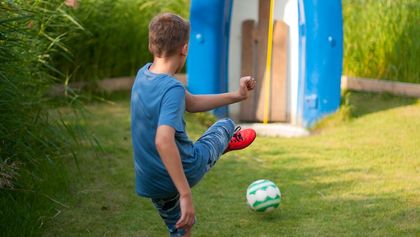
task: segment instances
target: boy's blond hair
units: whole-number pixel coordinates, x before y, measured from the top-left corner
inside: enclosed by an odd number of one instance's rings
[[[181,17],[177,15],[170,13],[163,13],[154,17],[151,21],[149,25],[149,50],[154,56],[159,57],[169,57],[174,55],[178,53],[185,44],[188,43],[190,30],[190,26],[189,22],[185,20]]]

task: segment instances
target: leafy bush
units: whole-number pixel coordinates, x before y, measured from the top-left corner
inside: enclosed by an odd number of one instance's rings
[[[68,12],[67,8],[61,0],[12,0],[0,2],[0,154],[0,227],[2,236],[30,236],[38,234],[43,224],[52,213],[57,205],[63,205],[54,198],[58,193],[63,192],[66,182],[66,172],[61,162],[64,158],[73,156],[72,149],[73,145],[79,138],[75,130],[69,125],[64,123],[48,101],[52,99],[45,96],[52,85],[65,75],[53,67],[51,55],[66,55],[68,50],[62,42],[66,35],[77,30],[76,22]]]
[[[415,83],[420,83],[420,39],[420,0],[343,0],[345,54],[344,61],[344,74],[361,77],[378,78],[389,80],[396,80]]]
[[[72,76],[72,80],[94,82],[101,79],[114,77],[134,75],[140,67],[151,60],[151,56],[148,50],[148,25],[151,18],[159,12],[163,12],[168,11],[177,13],[185,17],[188,12],[188,0],[169,0],[165,1],[143,0],[84,0],[80,2],[80,6],[72,11],[86,31],[80,31],[68,38],[67,44],[73,55],[71,63],[61,55],[55,55],[54,57],[57,67],[61,70]]]

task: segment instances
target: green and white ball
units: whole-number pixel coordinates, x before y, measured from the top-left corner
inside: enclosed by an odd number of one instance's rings
[[[248,187],[246,196],[249,207],[254,210],[258,212],[268,212],[273,210],[279,207],[281,199],[281,194],[279,189],[276,184],[269,180],[263,179],[254,182]]]

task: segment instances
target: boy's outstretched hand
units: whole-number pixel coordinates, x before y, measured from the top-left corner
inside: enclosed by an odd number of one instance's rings
[[[250,76],[247,76],[240,78],[240,83],[238,91],[238,96],[240,100],[244,100],[248,98],[249,94],[249,90],[250,91],[254,89],[256,84],[256,80],[252,77]]]

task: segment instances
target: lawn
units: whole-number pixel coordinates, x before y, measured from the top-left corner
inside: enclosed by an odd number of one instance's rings
[[[347,96],[350,109],[350,119],[344,120],[339,116],[331,118],[309,138],[272,138],[258,137],[250,148],[242,151],[228,153],[193,191],[193,195],[198,221],[194,229],[195,236],[401,236],[420,236],[420,103],[414,99],[352,92]],[[150,201],[136,195],[134,189],[134,175],[130,134],[129,99],[128,95],[115,97],[112,103],[97,103],[87,106],[91,113],[86,116],[87,128],[100,140],[102,151],[81,148],[77,151],[80,156],[78,161],[79,170],[74,163],[69,163],[72,181],[69,187],[69,194],[59,200],[63,204],[46,224],[46,236],[166,236],[166,230]],[[266,214],[256,213],[247,208],[245,197],[246,188],[252,182],[260,178],[270,179],[280,187],[283,196],[281,206],[278,210]],[[187,126],[190,135],[194,140],[206,129],[207,117],[186,114]]]

